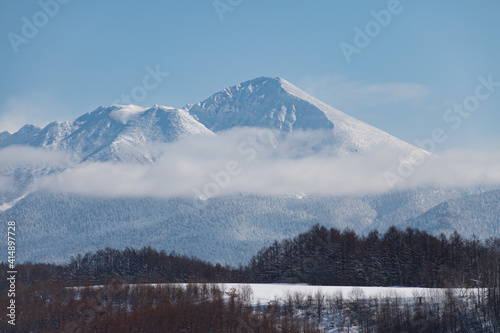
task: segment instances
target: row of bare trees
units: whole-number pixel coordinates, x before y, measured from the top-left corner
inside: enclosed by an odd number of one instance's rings
[[[367,297],[362,289],[356,288],[345,294],[341,291],[329,295],[320,291],[310,294],[300,291],[286,293],[264,305],[254,300],[252,287],[248,285],[230,287],[214,284],[133,284],[111,283],[99,287],[93,286],[69,288],[62,282],[43,281],[30,284],[19,283],[16,297],[17,309],[15,326],[8,325],[4,319],[0,320],[0,332],[63,332],[67,333],[86,332],[183,332],[187,333],[214,332],[243,332],[264,333],[271,332],[294,333],[345,332],[375,332],[385,333],[416,332],[442,333],[453,332],[500,332],[500,291],[494,288],[464,291],[447,289],[426,294],[416,294],[412,297],[402,298],[395,294],[376,297]],[[0,294],[0,305],[8,301],[6,294]]]
[[[292,323],[281,317],[281,310],[279,306],[264,307],[251,305],[248,288],[226,289],[214,284],[197,284],[177,285],[173,284],[153,285],[133,285],[112,283],[99,287],[81,287],[67,288],[64,284],[47,281],[28,285],[20,284],[17,300],[18,305],[16,326],[12,326],[1,320],[0,325],[0,332],[63,332],[67,333],[86,332],[98,333],[103,332],[137,333],[166,332],[178,333],[223,332],[260,332],[319,333],[318,324],[313,320],[305,317]],[[4,304],[6,297],[1,294],[0,303]]]

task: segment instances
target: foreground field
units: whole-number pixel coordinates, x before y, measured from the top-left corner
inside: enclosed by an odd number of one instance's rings
[[[107,332],[110,327],[118,327],[125,332],[146,332],[153,330],[162,332],[332,332],[500,332],[500,321],[498,309],[500,297],[493,289],[425,288],[314,286],[295,284],[210,284],[186,283],[176,284],[167,283],[163,284],[139,284],[105,285],[65,288],[73,293],[74,300],[79,304],[76,318],[80,318],[75,327],[89,327],[97,331]]]
[[[354,298],[367,299],[374,298],[378,299],[391,298],[412,299],[416,297],[444,297],[447,288],[440,288],[382,287],[361,287],[339,286],[313,286],[298,284],[225,284],[220,286],[228,290],[234,289],[241,290],[247,286],[251,287],[253,294],[253,303],[267,304],[269,302],[276,300],[284,300],[289,294],[301,293],[305,295],[313,295],[320,293],[326,296],[337,296],[341,295],[345,298]],[[457,295],[466,295],[477,294],[477,290],[473,289],[453,289]]]

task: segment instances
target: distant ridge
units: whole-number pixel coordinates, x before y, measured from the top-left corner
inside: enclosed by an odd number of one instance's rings
[[[78,155],[79,160],[108,161],[143,163],[153,163],[157,157],[144,146],[148,143],[163,143],[176,141],[182,137],[198,135],[213,135],[218,132],[241,127],[262,127],[284,132],[319,130],[325,132],[325,142],[334,147],[340,152],[365,154],[377,150],[390,151],[404,156],[414,153],[425,155],[426,152],[346,114],[318,100],[281,78],[260,77],[225,89],[216,93],[204,101],[181,109],[156,105],[149,108],[131,105],[115,105],[108,107],[100,107],[70,122],[53,122],[41,129],[32,125],[26,125],[14,134],[0,132],[0,148],[15,145],[25,145],[65,151]]]

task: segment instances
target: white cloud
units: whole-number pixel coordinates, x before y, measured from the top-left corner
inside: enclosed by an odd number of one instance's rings
[[[333,155],[327,150],[320,150],[311,155],[311,145],[315,145],[322,136],[317,133],[302,133],[280,139],[276,150],[267,136],[262,136],[263,140],[259,140],[259,133],[251,130],[223,132],[219,137],[187,140],[162,146],[163,156],[153,165],[139,165],[108,163],[87,163],[66,171],[59,177],[47,177],[39,185],[48,190],[82,193],[91,195],[172,197],[176,196],[205,197],[236,193],[271,195],[301,193],[312,194],[357,195],[386,192],[391,189],[385,178],[386,172],[396,170],[401,156],[393,152],[378,151],[368,156],[355,155]],[[415,172],[396,185],[396,189],[407,189],[427,185],[454,187],[500,184],[500,151],[471,152],[454,150],[438,158],[430,158],[422,165],[415,167]]]
[[[8,168],[30,165],[60,165],[61,167],[66,163],[65,153],[57,151],[51,151],[44,149],[36,148],[25,146],[10,146],[0,150],[0,167],[4,170]]]
[[[423,101],[430,95],[430,89],[420,84],[408,82],[396,82],[369,84],[353,81],[348,81],[342,76],[328,76],[320,78],[306,78],[300,84],[301,88],[310,94],[330,104],[335,107],[352,109],[368,107],[384,106],[402,103],[411,103]]]
[[[439,158],[431,159],[418,168],[413,176],[406,178],[404,186],[408,188],[419,186],[432,185],[434,184],[447,187],[452,187],[456,186],[460,187],[496,185],[500,184],[500,149],[494,149],[479,151],[470,150],[452,149],[441,154]]]
[[[31,186],[34,178],[55,171],[59,172],[65,168],[66,162],[66,154],[62,152],[45,150],[38,148],[23,146],[10,146],[0,150],[0,192],[4,194],[10,192],[16,193],[20,191],[25,191],[27,187]]]

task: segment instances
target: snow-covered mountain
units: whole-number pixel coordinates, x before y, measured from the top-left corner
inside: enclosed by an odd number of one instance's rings
[[[500,236],[500,190],[493,190],[482,193],[469,195],[453,199],[448,200],[430,209],[424,213],[406,222],[408,226],[421,228],[435,234],[443,232],[448,234],[451,230],[455,230],[463,235],[475,235],[481,238],[487,238],[490,236]]]
[[[271,245],[274,240],[293,237],[316,224],[342,229],[349,228],[359,233],[365,233],[374,229],[385,231],[389,226],[397,224],[403,229],[409,225],[408,219],[415,218],[448,199],[454,199],[480,192],[479,190],[450,190],[427,189],[378,195],[342,197],[330,196],[269,196],[237,195],[218,197],[208,200],[206,207],[199,208],[188,198],[155,199],[151,198],[112,198],[39,192],[31,194],[22,199],[10,209],[0,213],[0,221],[15,218],[23,229],[17,245],[19,261],[66,262],[71,255],[112,247],[122,249],[128,246],[138,248],[149,245],[161,250],[196,256],[205,260],[227,264],[246,263],[260,248]],[[473,227],[462,229],[463,235],[470,236],[474,233],[482,238],[500,234],[496,219],[496,234],[494,219],[481,221],[477,219]],[[457,225],[451,223],[438,230],[450,234]],[[475,214],[484,216],[488,214],[486,210]],[[489,209],[493,218],[496,211]]]
[[[314,98],[282,78],[274,78],[262,77],[242,83],[219,92],[202,102],[189,107],[189,113],[211,130],[217,132],[239,127],[263,127],[287,132],[313,130],[320,130],[330,133],[327,142],[346,152],[357,152],[366,153],[378,149],[382,149],[400,153],[404,156],[414,152],[425,155],[423,151],[407,143],[350,116]]]
[[[41,177],[60,172],[81,162],[110,162],[106,166],[125,163],[146,168],[162,165],[161,150],[154,149],[155,145],[178,142],[183,138],[199,138],[214,137],[225,141],[222,131],[230,130],[243,132],[239,127],[260,127],[276,131],[278,139],[306,131],[317,131],[321,144],[329,148],[316,150],[314,145],[304,145],[311,155],[321,152],[353,156],[362,163],[365,156],[388,152],[405,162],[408,157],[431,156],[426,152],[341,112],[312,97],[283,79],[262,77],[220,91],[203,102],[178,109],[161,106],[146,108],[132,105],[101,107],[70,122],[53,122],[43,128],[27,125],[15,133],[0,133],[0,148],[15,149],[19,146],[39,148],[36,152],[45,154],[63,152],[72,158],[62,164],[32,164],[19,165],[0,160],[0,220],[15,218],[23,225],[19,245],[19,260],[64,261],[71,255],[110,246],[119,248],[150,245],[163,250],[198,256],[209,261],[236,264],[245,263],[254,252],[276,239],[294,236],[317,223],[343,229],[347,227],[361,233],[375,228],[382,231],[391,225],[422,227],[431,231],[451,232],[457,228],[467,236],[475,231],[464,227],[469,217],[479,226],[478,237],[500,236],[498,215],[500,196],[484,194],[485,189],[459,189],[423,188],[379,194],[349,196],[317,195],[298,196],[287,193],[272,196],[235,194],[209,198],[201,209],[192,198],[179,197],[159,198],[140,197],[116,198],[98,196],[42,192],[30,186]]]
[[[27,125],[17,132],[0,141],[0,148],[12,145],[25,145],[65,151],[75,155],[75,159],[81,160],[133,162],[145,163],[154,161],[155,157],[150,151],[141,149],[143,144],[173,142],[186,135],[215,135],[197,121],[185,110],[159,106],[144,108],[136,106],[116,106],[100,107],[94,111],[83,115],[72,122],[53,122],[41,129]]]
[[[8,131],[3,131],[5,132],[1,132],[0,135],[0,143],[6,139],[11,135]]]
[[[73,167],[81,162],[89,161],[104,162],[108,161],[147,164],[153,164],[162,153],[156,149],[158,144],[176,142],[182,137],[205,136],[213,136],[221,131],[242,127],[262,127],[275,130],[285,135],[292,132],[313,130],[321,131],[321,140],[313,143],[307,142],[311,155],[326,148],[331,155],[350,154],[367,154],[381,150],[389,152],[405,161],[410,154],[414,157],[428,155],[424,151],[345,114],[319,101],[283,79],[262,77],[233,86],[215,94],[203,102],[178,109],[156,105],[148,108],[131,105],[102,107],[81,116],[74,121],[60,122],[55,121],[42,128],[27,124],[15,133],[0,132],[0,149],[19,145],[64,152],[68,155],[66,161],[55,168],[49,168],[45,166],[23,166],[22,171],[23,176],[19,178],[17,170],[0,170],[0,177],[8,178],[16,186],[15,190],[0,189],[1,206],[26,194],[34,180],[41,176],[62,170],[66,167]]]
[[[8,161],[0,161],[0,211],[8,207],[19,198],[29,193],[34,183],[41,177],[59,172],[63,172],[65,168],[73,167],[82,162],[89,161],[103,162],[108,161],[145,164],[151,164],[159,157],[160,153],[154,149],[155,144],[174,142],[185,136],[211,136],[215,134],[193,118],[186,110],[160,106],[145,108],[130,105],[126,106],[115,105],[110,107],[100,107],[93,111],[83,115],[73,121],[65,122],[52,122],[42,129],[32,125],[26,125],[14,134],[4,133],[0,134],[0,149],[8,147],[21,146],[39,148],[51,151],[61,151],[67,155],[65,159],[51,163],[34,164],[30,163],[9,165]]]
[[[41,130],[39,127],[32,125],[27,124],[20,129],[16,132],[12,134],[3,131],[0,135],[0,149],[8,146],[17,145],[26,145],[31,139],[39,134]]]
[[[31,125],[26,125],[17,132],[11,135],[7,133],[0,135],[0,148],[15,145],[26,145],[66,151],[74,155],[77,160],[112,161],[149,163],[154,161],[157,156],[146,148],[144,144],[172,142],[183,136],[192,135],[213,135],[213,133],[240,127],[262,127],[285,132],[313,130],[321,130],[325,132],[324,143],[342,152],[353,153],[353,152],[366,153],[381,149],[399,154],[403,157],[412,153],[426,155],[424,151],[354,118],[314,98],[281,78],[270,78],[262,77],[233,86],[215,94],[203,102],[180,109],[160,106],[145,108],[131,105],[121,106],[101,107],[70,122],[53,122],[41,129]]]

